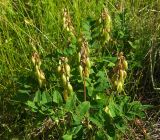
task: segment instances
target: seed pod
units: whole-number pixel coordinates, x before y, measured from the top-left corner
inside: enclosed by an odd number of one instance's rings
[[[65,90],[63,92],[63,97],[66,102],[68,97],[68,92],[69,91]]]
[[[121,52],[117,55],[120,57],[122,57],[124,55],[123,52]]]
[[[66,85],[67,81],[67,79],[65,75],[66,74],[62,74],[62,77],[61,77],[64,85]]]
[[[86,49],[87,50],[87,54],[91,53],[90,52],[90,50],[88,46]]]
[[[42,87],[43,81],[42,80],[38,78],[38,82],[40,87]]]
[[[112,23],[111,18],[109,14],[107,14],[106,21],[106,25],[105,25],[108,30],[108,32],[110,32],[111,26]]]
[[[78,61],[80,64],[81,58],[81,53],[79,51],[78,56]]]
[[[70,66],[68,64],[64,64],[64,66],[67,76],[70,76]]]
[[[86,67],[84,73],[86,75],[84,76],[88,78],[90,74],[90,70]]]
[[[68,82],[67,86],[69,93],[72,93],[73,92],[73,88],[71,84]]]
[[[86,62],[87,69],[88,68],[92,67],[91,66],[91,65],[89,57],[87,57]]]
[[[88,129],[92,130],[91,129],[93,128],[91,124],[88,124]]]
[[[64,65],[61,65],[61,73],[65,73],[65,70]]]
[[[60,64],[57,69],[58,73],[62,72],[60,71],[62,70]]]
[[[79,70],[81,78],[83,77],[83,69],[81,65],[79,65]]]
[[[69,76],[66,76],[67,82],[69,82]]]
[[[124,79],[124,70],[119,70],[120,80],[123,81]]]
[[[127,72],[124,70],[123,72],[124,78],[125,80],[127,76]]]
[[[38,62],[38,66],[40,67],[42,63],[40,59]]]
[[[69,27],[67,25],[66,30],[69,32],[70,31]]]
[[[110,36],[108,32],[107,33],[106,32],[104,36],[105,38],[105,42],[109,42],[110,38]]]
[[[41,73],[40,69],[38,65],[36,65],[36,72],[38,79],[44,80],[42,79],[44,78],[43,75]]]
[[[35,66],[36,69],[36,73],[39,78],[40,73],[39,68],[39,66],[38,65]]]
[[[121,81],[118,81],[117,85],[117,89],[118,93],[122,92],[123,90],[123,85]]]
[[[128,63],[125,59],[123,62],[123,66],[126,71],[128,68]]]
[[[41,69],[39,71],[40,73],[39,77],[41,80],[45,80],[45,76],[43,71]]]
[[[43,72],[39,67],[38,65],[35,66],[36,70],[36,73],[40,87],[41,87],[45,79],[45,76]]]
[[[114,86],[117,86],[118,81],[116,79],[114,82]]]
[[[75,37],[73,31],[72,33],[72,29],[70,33],[69,31],[69,35],[73,38]]]
[[[59,59],[59,65],[63,64],[62,63],[61,59],[60,61]]]
[[[32,58],[31,58],[34,65],[36,64],[36,61],[34,56],[32,54]]]
[[[68,58],[66,56],[64,59],[65,64],[66,63],[68,63]]]

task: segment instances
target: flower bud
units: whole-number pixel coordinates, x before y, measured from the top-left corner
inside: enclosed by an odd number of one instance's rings
[[[110,38],[110,36],[108,32],[106,32],[104,36],[105,36],[105,41],[106,43],[109,42]]]
[[[88,124],[88,129],[92,130],[91,129],[93,128],[91,124]]]
[[[70,66],[68,64],[64,64],[65,69],[67,76],[70,76]]]
[[[106,27],[108,30],[108,32],[110,32],[111,26],[112,23],[111,18],[109,14],[107,14],[106,19]]]
[[[91,65],[89,57],[87,57],[86,62],[87,69],[88,68],[92,67],[91,66]]]
[[[60,71],[62,70],[60,64],[57,69],[58,73],[62,72]]]
[[[123,72],[124,78],[125,80],[127,76],[127,72],[124,70]]]
[[[67,86],[69,93],[72,93],[73,92],[73,88],[71,84],[68,82]]]
[[[66,76],[67,82],[69,81],[69,76]]]
[[[119,70],[120,80],[123,81],[124,79],[124,70]]]
[[[125,59],[123,62],[123,66],[126,71],[128,68],[128,63]]]
[[[40,67],[42,63],[40,59],[38,62],[38,66]]]
[[[62,74],[62,77],[61,77],[64,85],[66,85],[67,81],[65,74]]]
[[[89,47],[85,48],[87,49],[87,54],[91,53],[90,52],[90,51]]]
[[[81,58],[81,53],[79,51],[78,56],[78,61],[80,64]]]
[[[35,66],[36,70],[36,73],[40,87],[41,87],[45,79],[45,76],[43,72],[39,67],[38,65]]]
[[[39,70],[40,74],[39,77],[41,80],[45,80],[45,76],[42,70]]]
[[[79,70],[81,78],[83,77],[83,69],[81,65],[79,65]]]
[[[37,75],[38,77],[40,74],[39,68],[40,69],[38,65],[35,66],[35,67]]]
[[[118,81],[117,85],[117,89],[118,93],[122,92],[123,90],[123,85],[121,81]]]
[[[40,87],[42,87],[43,81],[42,80],[38,78],[38,82]]]
[[[65,64],[66,63],[68,63],[68,58],[66,56],[64,59]]]
[[[43,70],[39,70],[41,69],[37,66],[39,65],[36,65],[36,72],[38,79],[44,80],[45,79],[44,74],[42,71]]]
[[[90,74],[90,70],[86,67],[84,73],[86,75],[84,76],[88,78]]]
[[[63,97],[66,102],[68,97],[68,92],[69,91],[65,90],[63,92]]]
[[[32,58],[31,58],[34,65],[36,64],[36,61],[34,56],[32,54]]]
[[[118,81],[116,79],[114,82],[115,87],[116,86],[117,86]]]

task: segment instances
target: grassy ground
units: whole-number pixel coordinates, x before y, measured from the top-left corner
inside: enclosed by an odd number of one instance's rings
[[[110,54],[120,51],[124,52],[129,63],[128,77],[125,84],[126,94],[137,100],[139,100],[145,103],[154,105],[153,109],[158,111],[150,115],[150,111],[147,115],[148,117],[143,126],[147,128],[147,133],[151,134],[153,138],[158,140],[159,126],[159,92],[160,90],[154,90],[152,77],[154,78],[156,87],[159,87],[158,83],[160,79],[157,75],[160,70],[158,64],[160,53],[159,47],[160,43],[160,0],[131,0],[127,1],[109,0],[89,0],[85,1],[77,0],[53,0],[55,1],[47,0],[40,1],[38,0],[28,0],[24,1],[18,0],[0,0],[0,9],[1,13],[0,18],[0,93],[0,118],[1,122],[0,127],[0,136],[4,139],[9,139],[15,136],[27,136],[32,125],[31,123],[34,119],[33,115],[24,104],[20,104],[14,101],[13,98],[19,90],[24,89],[24,87],[31,86],[32,93],[37,90],[38,83],[34,75],[34,70],[31,59],[32,53],[37,50],[42,60],[42,67],[47,79],[47,89],[49,90],[54,89],[56,84],[54,75],[58,60],[54,55],[57,57],[57,50],[63,51],[68,41],[68,36],[66,32],[63,28],[63,9],[66,8],[70,13],[77,36],[81,34],[82,21],[84,21],[89,17],[96,19],[98,18],[105,4],[108,9],[112,19],[112,31],[111,38],[113,39],[109,45],[110,49],[113,44]],[[152,74],[151,67],[152,63],[155,66]]]

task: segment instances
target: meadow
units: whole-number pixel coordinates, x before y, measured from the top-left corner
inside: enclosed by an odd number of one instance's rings
[[[160,136],[160,107],[160,75],[160,67],[159,63],[160,59],[160,0],[154,0],[71,0],[0,0],[0,139],[3,140],[70,140],[127,140],[158,140]]]

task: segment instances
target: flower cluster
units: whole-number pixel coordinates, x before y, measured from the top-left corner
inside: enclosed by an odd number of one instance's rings
[[[90,73],[90,69],[91,65],[89,55],[89,51],[90,53],[88,43],[84,38],[81,45],[81,49],[79,53],[78,54],[78,59],[80,60],[78,60],[80,64],[79,66],[79,70],[81,78],[85,77],[88,78]]]
[[[64,29],[65,29],[73,35],[74,33],[74,28],[72,22],[71,17],[68,11],[66,10],[68,9],[63,9],[63,23]]]
[[[64,89],[63,94],[64,100],[66,101],[69,95],[73,92],[73,88],[72,85],[71,85],[69,80],[70,76],[70,70],[71,72],[70,67],[68,63],[68,58],[66,57],[61,57],[60,62],[59,60],[58,72],[61,76],[61,78],[63,85]]]
[[[110,38],[111,27],[112,23],[111,18],[107,9],[105,8],[104,8],[101,14],[100,22],[102,25],[102,34],[101,35],[104,40],[103,41],[103,45],[108,42],[109,42]]]
[[[116,65],[114,69],[114,74],[112,78],[113,85],[117,88],[118,93],[122,92],[124,88],[124,80],[125,80],[127,75],[126,71],[128,68],[128,63],[124,56],[123,57],[123,52],[119,52],[121,53],[118,53],[118,60]]]
[[[32,61],[34,65],[35,69],[36,76],[37,76],[40,87],[42,87],[42,85],[44,85],[46,79],[45,76],[44,72],[42,71],[40,67],[41,67],[41,62],[39,54],[36,52],[35,51],[32,55]]]

